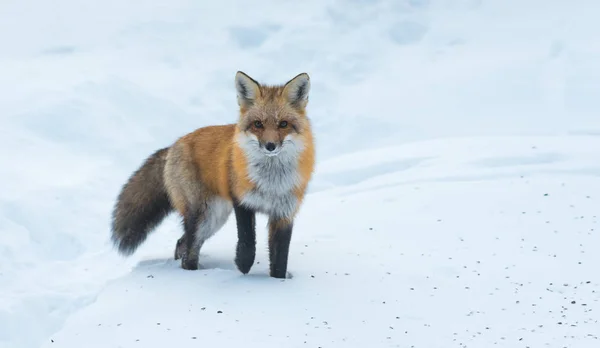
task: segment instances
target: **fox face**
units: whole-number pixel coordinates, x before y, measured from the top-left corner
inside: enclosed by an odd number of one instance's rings
[[[309,131],[309,125],[305,110],[308,100],[308,94],[310,87],[310,79],[306,73],[300,74],[283,85],[277,86],[263,86],[250,77],[242,72],[237,72],[235,81],[238,104],[240,108],[240,117],[238,123],[239,132],[237,138],[238,143],[252,160],[259,160],[266,157],[279,157],[280,160],[297,158],[303,149],[305,132]]]

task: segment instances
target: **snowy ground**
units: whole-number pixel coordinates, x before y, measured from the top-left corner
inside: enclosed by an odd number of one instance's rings
[[[293,279],[284,281],[267,278],[267,248],[260,250],[258,262],[249,276],[240,276],[232,262],[235,232],[233,219],[205,248],[201,262],[205,269],[197,272],[184,271],[170,258],[177,233],[158,234],[140,252],[142,260],[131,273],[107,285],[92,305],[69,319],[62,331],[52,336],[43,347],[162,347],[166,346],[189,347],[203,345],[279,347],[283,346],[334,347],[456,347],[465,346],[543,347],[597,347],[598,342],[600,283],[596,270],[600,259],[594,249],[600,244],[598,217],[600,166],[590,160],[591,154],[600,155],[600,138],[578,137],[571,139],[539,138],[513,138],[436,141],[351,156],[322,166],[333,181],[340,173],[353,172],[349,180],[362,182],[314,193],[308,200],[296,227],[290,265]],[[264,231],[259,244],[266,246]]]
[[[319,1],[254,3],[230,0],[217,3],[179,0],[169,2],[60,0],[51,2],[6,0],[0,4],[0,192],[0,347],[150,347],[249,344],[258,346],[357,347],[596,347],[600,342],[600,288],[597,221],[600,193],[600,87],[599,4],[594,0],[509,2],[482,0]],[[198,126],[232,121],[236,114],[233,76],[240,69],[261,81],[277,84],[306,70],[312,77],[310,115],[315,126],[319,159],[317,174],[295,228],[289,266],[294,278],[283,281],[267,278],[265,220],[260,220],[258,261],[249,276],[242,276],[233,268],[234,231],[232,219],[202,250],[203,271],[183,272],[170,258],[181,228],[174,217],[166,221],[131,259],[121,259],[108,243],[110,214],[119,187],[148,154]]]

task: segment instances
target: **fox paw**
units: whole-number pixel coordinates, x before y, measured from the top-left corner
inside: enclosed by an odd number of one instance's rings
[[[236,254],[235,263],[239,271],[244,274],[248,274],[253,265],[255,260],[255,248],[251,247],[243,248],[238,247],[237,253]]]
[[[270,277],[276,278],[279,279],[292,279],[293,277],[292,273],[286,271],[285,273],[278,271],[271,271],[270,273]]]
[[[186,270],[198,270],[199,266],[198,265],[198,260],[196,259],[188,259],[184,257],[183,259],[182,257],[181,267]]]

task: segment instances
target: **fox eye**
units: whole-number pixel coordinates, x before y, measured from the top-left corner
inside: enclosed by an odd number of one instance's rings
[[[279,123],[279,127],[282,128],[286,128],[288,126],[288,122],[286,121],[282,121]]]
[[[262,122],[260,121],[254,121],[254,126],[257,128],[262,128],[263,126]]]

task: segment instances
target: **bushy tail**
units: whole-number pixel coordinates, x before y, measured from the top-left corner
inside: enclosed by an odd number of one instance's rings
[[[128,181],[122,188],[114,208],[112,216],[112,234],[111,238],[121,254],[130,255],[144,242],[150,232],[173,210],[168,197],[164,182],[163,175],[168,148],[163,148],[148,157],[141,167],[132,174]]]

